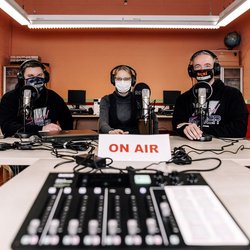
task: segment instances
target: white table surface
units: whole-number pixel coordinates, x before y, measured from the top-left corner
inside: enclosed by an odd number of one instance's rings
[[[60,161],[59,159],[43,159],[36,162],[2,186],[0,188],[0,198],[1,202],[0,211],[0,242],[1,250],[7,250],[11,249],[10,245],[19,229],[47,177],[49,172],[72,171],[72,169],[75,164],[66,164],[54,169],[54,165]],[[221,166],[216,171],[202,173],[203,176],[216,193],[221,200],[248,236],[249,238],[250,236],[250,170],[244,166],[240,165],[233,161],[228,160],[224,160]],[[191,165],[187,166],[178,166],[174,164],[165,165],[165,163],[158,166],[158,169],[168,172],[174,170],[181,171],[181,170],[202,168],[200,169],[210,168],[217,163],[213,159],[205,162],[195,162]],[[130,165],[136,168],[138,168],[146,165],[148,163],[138,162],[129,162],[127,163],[115,163],[115,166],[120,167],[124,167]]]

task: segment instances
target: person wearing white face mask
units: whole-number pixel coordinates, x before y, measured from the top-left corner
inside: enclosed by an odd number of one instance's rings
[[[115,86],[115,90],[111,95],[106,95],[101,99],[100,106],[99,132],[109,134],[138,134],[138,119],[135,101],[134,95],[132,94],[131,90],[134,86],[136,82],[136,71],[131,67],[127,65],[119,65],[111,70],[110,77],[111,83]]]

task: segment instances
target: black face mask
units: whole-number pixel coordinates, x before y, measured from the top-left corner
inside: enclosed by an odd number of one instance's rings
[[[29,85],[34,87],[39,91],[37,92],[41,92],[43,90],[45,82],[45,78],[39,77],[33,77],[26,79],[26,85]]]
[[[207,81],[209,82],[214,76],[213,69],[208,69],[204,70],[197,70],[193,71],[195,72],[195,79],[198,81]]]

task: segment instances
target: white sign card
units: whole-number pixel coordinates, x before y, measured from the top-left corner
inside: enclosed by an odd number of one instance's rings
[[[171,152],[169,136],[168,134],[140,135],[117,135],[103,134],[99,134],[98,153],[98,157],[109,157],[116,161],[167,161],[171,159]]]

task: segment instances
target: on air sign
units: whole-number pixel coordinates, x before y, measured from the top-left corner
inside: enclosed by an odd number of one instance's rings
[[[98,155],[100,157],[109,157],[116,161],[167,161],[171,158],[171,154],[170,143],[168,134],[146,135],[119,135],[99,134]]]

